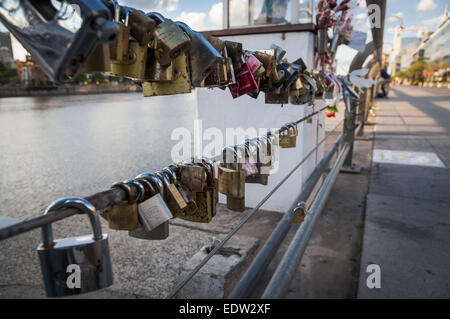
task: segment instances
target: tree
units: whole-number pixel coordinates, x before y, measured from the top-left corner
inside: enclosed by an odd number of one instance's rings
[[[92,82],[96,84],[101,84],[105,82],[105,76],[104,78],[103,74],[99,73],[95,73],[92,77]]]
[[[0,64],[0,82],[1,84],[12,83],[18,83],[18,79],[16,70],[7,68],[1,61]]]

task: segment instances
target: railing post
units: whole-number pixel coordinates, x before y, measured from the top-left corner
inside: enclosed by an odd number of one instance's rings
[[[346,106],[344,126],[344,143],[349,143],[350,147],[348,154],[344,162],[343,167],[341,171],[344,173],[348,173],[359,174],[361,171],[361,166],[353,164],[353,156],[355,136],[356,124],[356,114],[360,107],[360,98],[350,98],[350,93],[344,91],[344,98]]]

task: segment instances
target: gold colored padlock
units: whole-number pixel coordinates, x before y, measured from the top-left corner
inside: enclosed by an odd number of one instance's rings
[[[293,124],[289,124],[284,127],[286,129],[279,133],[279,146],[282,148],[296,148],[296,144],[298,133],[297,127]]]
[[[227,196],[227,208],[231,210],[236,211],[243,212],[245,209],[245,181],[246,175],[243,170],[236,170],[228,168],[223,167],[219,167],[218,173],[218,181],[219,187],[218,191],[223,194]]]
[[[177,217],[182,219],[194,222],[201,223],[209,223],[216,214],[216,206],[217,202],[216,195],[215,191],[216,191],[214,175],[212,164],[210,165],[205,160],[200,163],[189,163],[193,166],[202,168],[207,177],[205,186],[202,191],[192,191],[192,197],[194,198],[198,208],[196,212],[192,214],[183,214]]]
[[[119,32],[115,40],[110,43],[110,55],[111,59],[120,62],[126,60],[128,56],[128,52],[129,42],[131,30],[130,26],[128,24],[128,12],[125,19],[125,23],[120,22],[120,6],[116,5],[115,8],[115,21],[119,28]]]
[[[128,196],[128,203],[116,205],[109,207],[106,211],[109,227],[111,229],[123,231],[131,231],[135,230],[139,227],[138,214],[138,207],[134,197],[133,192],[131,188],[128,184],[124,183],[117,183],[113,185],[112,184],[112,188],[119,188],[127,192]]]
[[[100,44],[89,57],[89,58],[84,67],[82,72],[86,74],[95,73],[107,73],[111,71],[111,65],[110,52],[109,45],[105,44]]]
[[[304,202],[300,203],[299,203],[297,207],[294,210],[295,218],[294,216],[293,223],[302,223],[304,222],[308,212],[307,211],[306,203]]]
[[[167,95],[180,94],[191,93],[191,85],[189,72],[187,58],[186,54],[182,54],[173,61],[173,80],[165,82],[149,82],[147,81],[142,83],[144,97]]]
[[[136,79],[140,79],[145,76],[145,68],[147,60],[148,52],[148,46],[140,46],[137,41],[128,41],[127,52],[126,57],[120,60],[116,59],[111,59],[111,73],[118,76],[122,76]]]

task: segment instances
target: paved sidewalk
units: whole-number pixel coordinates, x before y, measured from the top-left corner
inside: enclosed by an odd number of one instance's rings
[[[376,119],[374,150],[389,150],[436,153],[440,160],[445,164],[445,168],[419,166],[373,163],[369,193],[367,198],[366,217],[358,295],[359,298],[450,298],[450,116],[450,90],[412,87],[394,87],[388,99],[379,100],[375,109]],[[369,264],[378,264],[381,268],[381,289],[368,289],[366,282],[368,275],[366,271]]]

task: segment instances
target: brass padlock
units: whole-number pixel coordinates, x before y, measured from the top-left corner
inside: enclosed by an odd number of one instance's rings
[[[168,178],[164,173],[165,172],[160,171],[155,173],[155,174],[162,182],[164,186],[164,194],[163,198],[172,214],[176,218],[180,214],[187,208],[187,203],[174,184],[171,184]]]
[[[168,66],[171,62],[182,54],[190,49],[191,45],[191,41],[187,35],[171,20],[166,18],[157,12],[151,12],[146,14],[158,23],[158,25],[154,33],[153,44],[153,48],[155,52],[155,57],[163,67]]]
[[[263,50],[261,51],[257,51],[253,52],[253,55],[262,63],[265,70],[266,71],[265,76],[269,78],[270,78],[274,69],[276,69],[276,62],[277,58],[275,50]]]
[[[97,47],[90,56],[84,67],[82,72],[86,74],[95,73],[107,73],[111,71],[111,67],[110,50],[108,44],[101,44],[97,46]]]
[[[207,177],[205,168],[199,165],[195,165],[191,162],[184,162],[181,166],[181,178],[180,182],[184,185],[189,188],[190,191],[197,192],[203,192],[207,185]]]
[[[303,94],[307,93],[307,90],[305,89],[301,80],[298,76],[289,89],[289,96],[299,96]]]
[[[138,211],[137,204],[134,197],[132,188],[128,184],[124,183],[117,183],[112,185],[112,188],[119,188],[123,190],[127,193],[128,197],[128,203],[121,204],[112,206],[106,209],[106,213],[110,230],[111,229],[125,231],[135,230],[139,227],[138,218]]]
[[[165,82],[149,82],[147,81],[142,83],[143,90],[143,94],[145,97],[165,95],[183,94],[191,92],[191,85],[187,58],[185,54],[182,54],[173,61],[173,80]]]
[[[306,204],[305,202],[301,202],[303,203],[299,203],[297,207],[295,208],[293,212],[295,215],[294,220],[293,218],[293,223],[302,223],[304,222],[307,215],[308,214]]]
[[[133,38],[142,46],[148,46],[154,35],[153,35],[156,28],[156,22],[151,18],[145,15],[142,11],[136,10],[132,10],[129,14],[129,19],[130,33]]]
[[[192,191],[192,196],[195,200],[198,209],[195,213],[190,215],[186,214],[180,215],[179,218],[190,221],[198,223],[209,223],[216,214],[216,208],[217,200],[215,194],[215,189],[214,181],[212,184],[211,182],[214,178],[213,174],[213,170],[202,161],[201,163],[186,163],[183,165],[189,165],[194,166],[201,167],[207,175],[207,183],[205,188],[201,191]]]
[[[298,133],[298,132],[297,128],[295,124],[290,123],[285,126],[280,130],[279,139],[279,146],[282,148],[296,148],[296,144]]]
[[[241,169],[241,165],[238,161],[239,155],[234,147],[225,147],[223,153],[223,163],[218,169],[218,191],[227,196],[227,208],[234,211],[244,212],[245,208],[245,181],[246,173]],[[231,154],[232,160],[230,157]]]
[[[131,29],[128,24],[129,20],[128,11],[123,22],[120,14],[120,7],[116,0],[114,4],[115,16],[115,21],[119,27],[119,32],[115,40],[110,43],[110,56],[113,61],[122,61],[128,59],[128,47]]]
[[[190,190],[179,182],[178,176],[172,168],[172,165],[163,169],[162,173],[163,172],[168,179],[171,184],[175,186],[178,191],[186,204],[185,208],[181,210],[180,214],[191,216],[196,213],[198,208],[196,203],[191,194]]]
[[[261,174],[270,175],[271,170],[274,168],[275,162],[275,152],[274,145],[272,144],[274,136],[270,132],[267,134],[257,139],[260,145],[258,149],[258,160],[261,164],[260,169]]]
[[[121,61],[112,61],[111,68],[111,73],[117,75],[140,80],[165,81],[169,81],[173,79],[173,69],[171,64],[163,68],[153,56],[153,52],[146,46],[141,46],[136,40],[130,40],[129,43],[128,59]]]

